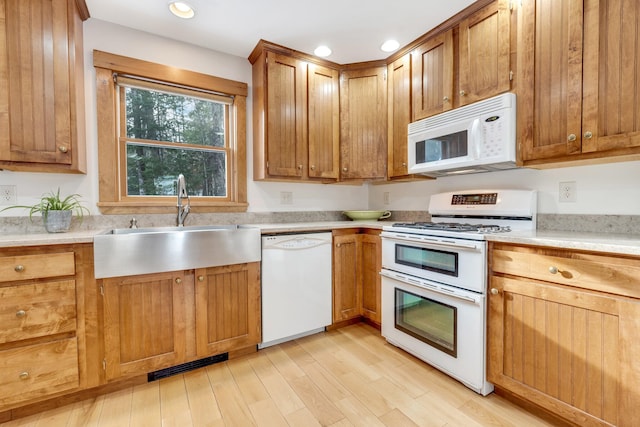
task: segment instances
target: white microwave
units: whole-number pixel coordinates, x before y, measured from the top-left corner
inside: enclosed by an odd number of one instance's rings
[[[516,101],[514,93],[507,93],[481,101],[408,124],[408,161],[410,174],[422,174],[436,177],[442,176],[511,169],[516,167]]]

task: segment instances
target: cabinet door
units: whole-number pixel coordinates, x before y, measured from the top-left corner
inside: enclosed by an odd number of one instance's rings
[[[362,254],[361,258],[362,264],[362,313],[364,317],[379,325],[381,321],[381,279],[380,275],[381,265],[381,241],[379,235],[369,234],[361,234],[362,242],[361,248]]]
[[[640,146],[640,40],[637,36],[640,32],[640,3],[636,1],[627,1],[585,0],[584,5],[584,39],[582,148],[582,152],[595,152]]]
[[[339,71],[314,64],[308,64],[308,71],[308,175],[312,178],[332,179],[337,180],[339,176],[339,129],[340,125],[339,114]]]
[[[359,281],[361,274],[360,249],[360,235],[356,234],[347,234],[349,235],[334,236],[333,241],[334,245],[333,252],[333,323],[354,318],[361,316],[362,287]]]
[[[260,263],[250,263],[196,270],[195,294],[196,300],[196,347],[198,356],[203,357],[222,353],[258,344],[261,339],[260,271]]]
[[[635,337],[640,317],[640,304],[636,300],[524,279],[516,279],[492,276],[489,303],[488,379],[496,385],[504,388],[580,425],[639,425],[640,417],[637,409],[640,399],[637,394],[629,391],[636,389],[640,376],[634,360],[639,348]]]
[[[29,164],[35,171],[77,171],[84,168],[84,152],[77,153],[79,133],[84,130],[84,116],[77,117],[78,112],[83,111],[82,54],[82,23],[76,9],[75,2],[67,0],[40,1],[32,0],[2,0],[0,4],[0,37],[3,41],[0,62],[0,161],[6,161],[2,167],[29,170]],[[81,66],[76,68],[76,60]]]
[[[342,73],[340,84],[341,126],[340,138],[341,144],[341,179],[367,179],[384,178],[386,174],[387,157],[386,100],[386,83],[385,78],[386,66],[363,70],[349,70]]]
[[[267,117],[266,158],[268,175],[276,177],[301,177],[306,164],[306,155],[307,145],[306,134],[307,130],[306,121],[306,99],[307,77],[306,63],[291,57],[268,52],[267,57]]]
[[[411,53],[412,61],[412,68],[411,72],[413,84],[413,121],[452,109],[453,107],[454,59],[453,30],[449,30],[430,39],[419,46]]]
[[[582,0],[540,0],[523,2],[522,13],[524,31],[531,33],[530,42],[530,49],[524,48],[519,66],[523,70],[533,70],[534,87],[531,96],[524,95],[518,102],[518,119],[525,132],[522,150],[523,160],[542,159],[581,153],[582,103],[582,69],[583,23]]]
[[[103,279],[104,307],[104,330],[106,373],[107,380],[126,375],[140,374],[179,364],[184,362],[186,345],[185,340],[185,301],[184,274],[180,273],[164,273],[127,277]]]
[[[510,90],[510,19],[509,0],[497,0],[462,21],[459,26],[460,45],[459,85],[460,105],[465,105],[503,93]]]
[[[388,177],[391,178],[401,176],[406,176],[408,172],[407,160],[408,156],[407,149],[407,139],[408,125],[411,120],[411,54],[407,54],[387,66],[388,85]]]

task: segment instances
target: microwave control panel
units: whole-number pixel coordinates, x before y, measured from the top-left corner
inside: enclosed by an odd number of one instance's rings
[[[503,155],[503,151],[509,137],[509,133],[506,127],[506,115],[493,114],[495,115],[481,117],[480,123],[482,135],[480,149],[481,157],[497,157]]]

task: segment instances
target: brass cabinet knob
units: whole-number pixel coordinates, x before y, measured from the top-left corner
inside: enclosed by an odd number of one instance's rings
[[[198,281],[203,282],[204,280],[204,276],[200,275],[199,277],[198,275]]]
[[[449,97],[448,96],[444,96],[443,98],[443,102],[447,102],[449,101]]]
[[[344,167],[342,168],[343,172],[347,172],[348,170],[348,168],[346,167]]]
[[[406,162],[403,162],[402,165],[402,167],[406,167],[407,166]]]
[[[65,146],[59,146],[58,149],[61,153],[66,153],[68,152],[68,148]]]
[[[466,94],[467,93],[463,90],[460,90],[459,94],[461,95],[459,96],[465,96]]]
[[[491,288],[490,292],[492,293],[490,294],[497,295],[499,294],[499,290],[496,288]]]
[[[303,166],[303,164],[302,166],[301,164],[296,167],[300,170],[302,170]]]
[[[19,373],[19,379],[22,380],[27,380],[29,377],[29,373],[26,371]]]
[[[16,316],[17,318],[21,318],[26,316],[26,311],[21,309],[16,312]]]
[[[180,284],[182,283],[182,279],[180,278],[176,278],[175,281],[176,284]]]
[[[584,134],[584,138],[587,139],[591,139],[593,137],[593,133],[590,131],[586,131]]]
[[[17,265],[14,267],[14,271],[18,272],[22,272],[26,269],[25,268],[23,265]]]
[[[567,139],[571,142],[576,141],[577,138],[575,134],[570,134]]]
[[[315,170],[315,165],[311,165],[310,168],[310,170]]]
[[[557,274],[559,271],[559,269],[555,266],[550,266],[548,270],[551,274]]]

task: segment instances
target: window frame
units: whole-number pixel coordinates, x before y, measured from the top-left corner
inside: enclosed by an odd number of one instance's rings
[[[102,214],[145,213],[175,213],[176,203],[173,197],[159,196],[126,196],[126,186],[125,153],[122,153],[120,137],[119,96],[114,74],[123,74],[167,83],[168,87],[175,85],[214,92],[233,97],[233,102],[229,107],[229,116],[227,120],[233,122],[235,126],[229,129],[229,147],[227,163],[228,170],[227,197],[222,200],[218,200],[212,197],[191,197],[192,212],[198,213],[219,212],[243,212],[247,210],[246,109],[246,100],[249,86],[245,83],[136,59],[95,50],[93,50],[93,63],[96,73],[96,98],[97,108],[99,195],[98,206]]]

